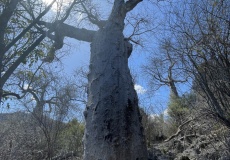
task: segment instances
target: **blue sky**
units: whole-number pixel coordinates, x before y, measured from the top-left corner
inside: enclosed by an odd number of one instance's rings
[[[142,66],[146,63],[153,52],[153,50],[157,49],[157,38],[155,37],[157,32],[157,25],[162,19],[159,20],[160,14],[159,8],[148,4],[148,1],[144,1],[137,6],[128,16],[137,15],[141,17],[143,12],[146,12],[144,16],[148,16],[151,20],[148,27],[155,27],[154,31],[145,34],[140,37],[143,41],[144,48],[139,46],[135,46],[132,54],[129,59],[129,64],[131,72],[134,73],[136,82],[135,87],[138,88],[138,95],[140,100],[140,106],[145,107],[148,111],[158,113],[165,111],[167,105],[169,92],[167,87],[163,87],[159,90],[155,92],[150,92],[150,89],[148,85],[148,81],[144,75],[142,71]],[[72,75],[76,69],[82,67],[86,67],[89,65],[90,51],[90,44],[85,42],[80,42],[76,40],[72,39],[66,38],[64,43],[66,44],[62,50],[65,50],[70,53],[67,56],[63,57],[62,62],[64,70],[68,75]],[[107,6],[103,5],[103,1],[100,1],[100,6],[101,6],[100,10],[103,11],[105,16],[109,11],[110,5],[108,9]],[[129,36],[129,32],[133,32],[131,27],[125,30],[124,34]],[[94,2],[99,2],[98,0]]]
[[[162,112],[166,109],[169,95],[169,91],[167,87],[163,87],[155,92],[151,92],[148,84],[148,80],[144,74],[143,75],[142,66],[147,63],[148,60],[151,55],[154,54],[157,49],[157,40],[160,27],[160,23],[164,22],[163,16],[161,14],[161,7],[157,6],[148,1],[142,1],[130,14],[129,12],[128,17],[136,16],[136,15],[140,18],[146,18],[149,22],[145,27],[145,23],[142,27],[154,28],[152,32],[149,32],[140,36],[142,40],[143,48],[139,46],[135,46],[132,54],[129,59],[129,66],[131,71],[135,76],[135,86],[137,90],[139,98],[140,106],[145,108],[149,112],[152,114],[156,113],[158,114]],[[64,48],[60,50],[58,54],[60,55],[63,53],[68,54],[61,58],[61,68],[63,68],[63,74],[68,76],[72,76],[75,70],[81,67],[88,67],[89,63],[90,53],[90,44],[85,42],[75,40],[69,38],[65,38],[65,43]],[[99,8],[102,13],[103,17],[107,17],[112,5],[107,3],[105,6],[105,1],[100,0],[93,0],[98,3]],[[128,26],[124,32],[125,36],[129,36],[132,31],[132,27]],[[55,14],[55,9],[53,9],[53,13]],[[59,66],[59,64],[50,64],[55,65]],[[52,1],[50,0],[43,0],[46,1]],[[17,106],[17,104],[14,105]]]

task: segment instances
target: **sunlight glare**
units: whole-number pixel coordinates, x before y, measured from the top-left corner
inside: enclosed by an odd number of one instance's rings
[[[56,12],[60,11],[59,12],[61,11],[67,6],[71,3],[71,0],[56,0],[56,1],[53,5],[51,9],[52,11]],[[48,6],[53,0],[42,0],[43,3]]]

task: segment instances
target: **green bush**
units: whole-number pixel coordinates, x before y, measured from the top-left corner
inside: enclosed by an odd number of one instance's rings
[[[190,110],[193,106],[195,102],[195,95],[192,93],[188,93],[190,94],[184,94],[183,96],[179,97],[171,94],[170,96],[170,100],[168,106],[168,114],[171,121],[177,126],[181,125],[188,117]]]
[[[82,141],[84,133],[84,124],[79,122],[77,119],[73,119],[73,120],[67,123],[65,129],[61,132],[59,140],[60,148],[65,151],[68,152],[73,152],[80,156],[83,154],[83,145]]]

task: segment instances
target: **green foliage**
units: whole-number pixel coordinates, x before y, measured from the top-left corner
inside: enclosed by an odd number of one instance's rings
[[[187,118],[187,116],[189,113],[189,109],[192,108],[192,107],[195,102],[195,95],[191,93],[189,94],[185,94],[181,97],[178,97],[171,94],[170,97],[170,101],[168,105],[168,112],[169,116],[173,122],[177,126],[181,125]]]
[[[65,129],[61,132],[59,140],[59,145],[60,143],[61,148],[67,151],[71,151],[75,152],[79,155],[82,155],[83,153],[83,146],[82,141],[84,133],[84,128],[85,128],[84,124],[79,122],[77,119],[73,119],[73,120],[67,123]]]
[[[40,13],[43,9],[43,7],[40,0],[38,1],[30,1],[32,0],[28,1],[19,2],[16,8],[14,8],[14,11],[7,24],[7,26],[4,32],[1,36],[4,37],[4,43],[6,48],[9,47],[5,53],[1,53],[3,54],[3,58],[1,59],[1,63],[5,67],[1,69],[6,69],[13,65],[14,65],[15,61],[19,59],[26,50],[31,47],[31,45],[35,43],[35,42],[41,34],[37,29],[36,27],[31,27],[26,33],[25,29],[31,24],[33,20],[30,15],[32,15],[36,17],[36,14],[40,14]],[[21,59],[21,64],[26,64],[30,67],[40,60],[44,58],[49,50],[50,50],[51,42],[48,38],[45,38],[41,43],[37,45],[35,49],[30,52],[28,56]],[[2,14],[3,10],[3,9],[10,8],[8,0],[1,0],[0,3],[0,15]],[[37,9],[25,11],[24,7],[26,6],[32,6]],[[23,36],[17,40],[15,40],[19,35],[24,32]],[[8,70],[2,70],[1,72],[5,71],[6,72]]]
[[[147,147],[151,148],[154,144],[162,141],[166,138],[164,130],[165,127],[164,116],[163,114],[157,115],[152,116],[147,114],[143,109],[140,109],[140,112],[142,116],[142,124],[144,129],[147,145]]]

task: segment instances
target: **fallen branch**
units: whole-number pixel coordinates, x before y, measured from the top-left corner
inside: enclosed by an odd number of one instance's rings
[[[184,122],[184,123],[179,126],[177,132],[170,137],[165,140],[165,142],[167,142],[176,137],[181,133],[182,129],[182,127],[194,120],[195,119],[190,119],[192,120],[188,120]]]

